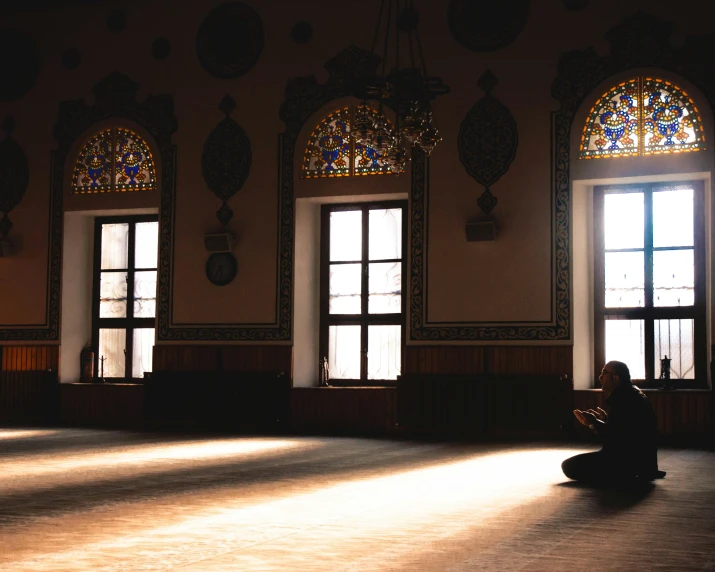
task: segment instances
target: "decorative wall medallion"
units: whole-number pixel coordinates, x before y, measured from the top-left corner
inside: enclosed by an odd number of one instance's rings
[[[577,11],[585,8],[589,5],[589,0],[562,0],[565,7],[569,10],[573,11]]]
[[[0,34],[0,79],[0,101],[8,101],[20,98],[28,92],[34,85],[39,71],[40,63],[34,40],[20,32],[10,29],[1,29]]]
[[[205,143],[202,156],[202,168],[203,176],[209,188],[223,203],[216,215],[224,226],[229,222],[233,213],[226,203],[237,191],[241,189],[249,174],[252,160],[250,142],[244,130],[229,116],[236,107],[236,102],[227,94],[218,107],[227,115],[212,131]]]
[[[64,68],[70,70],[77,69],[81,62],[81,55],[79,51],[75,48],[69,48],[63,52],[62,57],[62,64]]]
[[[506,46],[516,39],[523,29],[528,19],[530,4],[530,0],[493,0],[489,1],[467,0],[450,0],[448,11],[448,20],[450,29],[454,37],[464,46],[476,52],[484,52],[496,50]]]
[[[153,57],[158,60],[162,60],[167,58],[170,53],[171,49],[170,41],[166,38],[161,37],[156,39],[152,42],[151,48],[151,52]]]
[[[458,137],[458,147],[460,158],[468,173],[480,184],[486,187],[478,202],[480,208],[488,215],[497,203],[497,199],[490,193],[490,188],[508,169],[515,157],[518,141],[518,137],[515,120],[507,108],[492,95],[491,91],[498,83],[497,79],[488,69],[478,81],[478,85],[485,91],[485,95],[469,111],[462,122]]]
[[[125,29],[127,21],[127,16],[125,11],[117,9],[111,12],[107,19],[107,26],[109,30],[116,33],[120,32]]]
[[[257,13],[248,5],[236,2],[219,5],[207,15],[199,28],[196,39],[197,54],[202,65],[209,74],[219,78],[234,78],[243,75],[255,65],[262,51],[264,43],[264,33],[263,24]]]
[[[8,216],[14,207],[18,205],[25,193],[29,182],[29,165],[27,157],[23,150],[17,142],[13,140],[11,134],[15,127],[15,122],[11,117],[7,117],[1,126],[7,136],[0,144],[0,212],[3,216],[0,220],[0,241],[7,241],[7,236],[13,225]]]
[[[295,43],[300,44],[308,43],[312,39],[313,33],[313,28],[310,23],[305,21],[301,21],[294,25],[291,31],[291,37]]]
[[[233,281],[237,273],[237,261],[233,254],[229,252],[219,252],[217,253],[212,253],[209,257],[206,264],[206,276],[212,284],[220,286],[226,285]]]

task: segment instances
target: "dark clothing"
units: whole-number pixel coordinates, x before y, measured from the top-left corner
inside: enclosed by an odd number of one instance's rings
[[[657,423],[655,415],[646,395],[629,382],[618,385],[605,402],[608,417],[606,423],[595,423],[595,431],[603,440],[602,450],[596,453],[575,456],[563,462],[562,469],[567,477],[579,480],[616,480],[636,478],[650,480],[664,476],[658,472],[657,455]]]

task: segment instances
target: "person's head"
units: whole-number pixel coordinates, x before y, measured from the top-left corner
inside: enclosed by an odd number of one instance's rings
[[[631,383],[630,373],[628,367],[625,363],[618,361],[609,361],[603,368],[599,378],[604,393],[609,394],[622,383]]]

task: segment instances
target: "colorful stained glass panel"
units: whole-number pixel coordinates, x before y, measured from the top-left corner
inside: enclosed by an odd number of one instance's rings
[[[154,190],[156,188],[155,171],[151,153],[146,144],[138,135],[126,129],[118,128],[115,133],[114,150],[115,165],[114,182],[116,191]]]
[[[121,128],[114,128],[101,131],[92,136],[82,148],[75,163],[72,176],[72,194],[81,194],[119,191],[156,190],[156,176],[154,163],[149,147],[142,138],[130,130]]]
[[[89,193],[111,192],[112,185],[111,176],[112,134],[111,130],[104,130],[91,137],[81,150],[74,167],[72,178],[72,185],[74,194]]]
[[[590,112],[582,136],[580,157],[585,158],[610,157],[634,155],[638,153],[639,86],[637,78],[623,83],[611,89],[598,100]]]
[[[302,171],[305,178],[346,176],[350,174],[350,139],[349,108],[344,108],[325,117],[311,134],[305,154]]]
[[[643,78],[643,111],[644,155],[699,150],[704,140],[702,130],[702,120],[693,102],[682,89],[665,80],[653,78]]]

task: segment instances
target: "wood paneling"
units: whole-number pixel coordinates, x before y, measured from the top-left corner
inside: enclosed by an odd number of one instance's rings
[[[713,430],[712,401],[712,392],[708,391],[686,390],[673,391],[645,390],[657,418],[660,437],[691,440],[708,438]],[[574,392],[574,408],[583,410],[598,407],[605,407],[603,391],[598,390],[580,390]]]
[[[294,388],[291,393],[291,427],[296,432],[379,434],[392,434],[396,432],[397,388],[380,388],[358,387],[349,388],[329,387],[327,388]]]
[[[568,346],[406,346],[404,374],[421,373],[462,374],[468,375],[477,374],[550,374],[573,376],[573,348]]]
[[[292,368],[292,346],[288,345],[201,346],[181,345],[168,345],[162,344],[154,346],[153,361],[153,371],[221,371],[244,372],[284,372],[291,376]]]
[[[2,371],[17,371],[46,370],[58,371],[60,346],[56,345],[8,345],[0,348],[2,355]]]
[[[60,384],[60,419],[63,424],[73,426],[87,426],[125,428],[142,428],[144,418],[144,386],[127,384],[75,383],[70,384]]]
[[[11,422],[44,423],[56,422],[59,402],[59,386],[56,372],[40,370],[33,370],[29,371],[0,371],[0,420]]]
[[[567,438],[573,406],[571,380],[558,375],[532,375],[494,374],[472,375],[412,374],[403,376],[398,381],[398,420],[400,431],[407,434],[458,437],[494,438],[509,437],[521,438],[532,437]]]
[[[153,372],[145,381],[145,416],[147,423],[156,428],[172,427],[204,429],[203,428],[247,431],[260,430],[272,431],[281,429],[287,425],[290,414],[290,380],[287,375],[271,372],[184,372]]]

